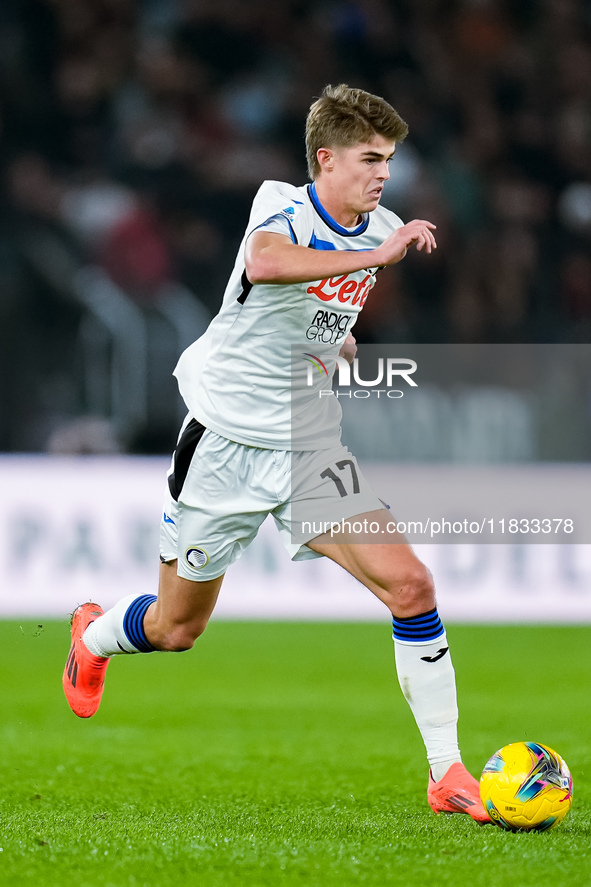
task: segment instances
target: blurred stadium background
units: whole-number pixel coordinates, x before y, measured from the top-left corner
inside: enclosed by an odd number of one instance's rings
[[[366,343],[569,344],[574,357],[534,405],[531,391],[463,389],[455,406],[479,429],[463,459],[484,462],[554,460],[580,466],[583,496],[591,448],[591,381],[588,369],[591,306],[591,3],[587,0],[273,0],[4,0],[0,5],[0,108],[3,199],[0,211],[0,471],[3,532],[1,613],[61,614],[92,593],[107,605],[124,591],[153,588],[163,474],[184,412],[171,373],[181,350],[200,334],[218,307],[256,188],[265,177],[305,183],[303,124],[309,104],[327,82],[348,82],[387,97],[408,122],[411,135],[397,152],[383,201],[403,218],[422,217],[436,221],[440,248],[428,261],[416,253],[382,274],[356,326],[357,339]],[[455,618],[494,618],[591,619],[591,562],[587,546],[439,547],[426,554],[439,582],[442,610]],[[326,564],[291,565],[268,528],[229,578],[220,606],[221,614],[381,618],[382,610]],[[441,439],[455,412],[430,409],[427,395],[415,417],[422,431],[403,446],[387,434],[356,434],[358,455],[382,463],[455,461],[457,454],[435,450],[425,441]],[[530,438],[531,416],[547,419],[541,436]],[[525,431],[515,440],[515,417]]]

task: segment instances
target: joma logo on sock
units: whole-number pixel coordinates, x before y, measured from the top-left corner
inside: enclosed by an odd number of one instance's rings
[[[427,656],[425,657],[421,657],[422,661],[433,663],[441,659],[448,651],[449,647],[444,647],[439,649],[436,655],[432,657]]]

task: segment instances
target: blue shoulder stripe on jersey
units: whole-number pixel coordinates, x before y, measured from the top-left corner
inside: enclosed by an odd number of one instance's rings
[[[255,229],[253,230],[258,230],[261,228],[263,228],[273,221],[279,220],[286,223],[289,227],[289,233],[293,243],[297,245],[298,241],[290,219],[282,212],[280,212],[268,218]]]
[[[320,250],[328,251],[332,250],[336,250],[336,246],[332,242],[323,240],[316,236],[315,232],[313,232],[310,242],[308,246],[313,249]]]
[[[321,204],[316,193],[315,184],[313,183],[308,186],[308,193],[313,206],[316,211],[327,225],[335,232],[344,236],[356,236],[365,232],[369,224],[370,217],[367,213],[361,224],[354,229],[350,230],[338,224],[329,214]]]
[[[328,251],[337,249],[337,247],[331,242],[320,239],[316,235],[314,231],[307,247],[314,249]],[[371,248],[358,249],[352,248],[342,251],[360,252],[367,251],[371,251]]]

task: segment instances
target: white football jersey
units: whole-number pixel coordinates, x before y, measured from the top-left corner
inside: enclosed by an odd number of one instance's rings
[[[340,440],[341,409],[336,397],[319,397],[319,389],[330,389],[338,353],[364,304],[375,281],[376,267],[310,283],[278,284],[251,284],[246,277],[244,256],[246,240],[257,228],[290,236],[294,243],[318,250],[372,250],[404,222],[392,212],[379,206],[354,228],[344,228],[333,220],[318,200],[313,183],[299,188],[283,182],[265,181],[254,199],[249,222],[218,314],[205,333],[182,354],[174,373],[190,413],[207,428],[233,441],[257,447],[284,450],[312,450],[328,448]],[[323,370],[308,376],[295,395],[292,377],[294,359],[299,360],[304,373],[321,350]]]

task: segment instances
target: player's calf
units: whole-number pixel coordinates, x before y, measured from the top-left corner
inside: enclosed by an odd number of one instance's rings
[[[147,629],[153,645],[155,649],[164,652],[184,652],[190,650],[199,636],[204,632],[207,625],[207,619],[199,622],[193,622],[189,625],[185,624],[168,627],[159,625],[156,623],[151,623]]]

